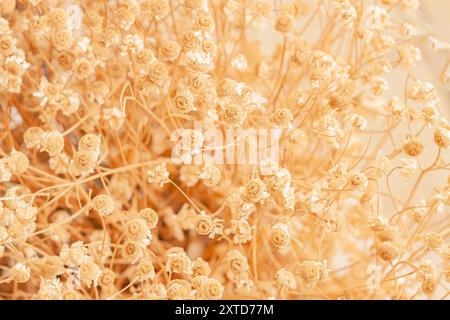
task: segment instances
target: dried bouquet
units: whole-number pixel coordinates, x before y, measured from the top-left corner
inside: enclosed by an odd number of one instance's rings
[[[450,79],[450,45],[410,17],[422,14],[420,0],[208,0],[1,0],[0,11],[0,299],[448,299],[450,277],[449,216],[450,194],[449,155],[450,139],[449,106],[443,98]],[[424,77],[423,68],[430,61],[441,61],[441,71]]]

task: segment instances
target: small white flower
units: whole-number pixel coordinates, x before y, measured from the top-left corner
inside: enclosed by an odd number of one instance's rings
[[[77,45],[79,45],[78,46],[82,52],[86,52],[88,51],[91,40],[90,39],[86,37],[82,37],[79,41]]]
[[[147,181],[150,183],[158,183],[160,187],[169,182],[169,173],[167,170],[166,166],[166,162],[162,162],[161,164],[156,166],[153,170],[148,170],[147,173],[148,177]]]
[[[381,30],[388,26],[389,22],[389,15],[388,11],[384,8],[379,6],[373,5],[372,5],[367,8],[367,15],[366,24],[368,28],[368,29],[377,30]]]
[[[186,55],[188,60],[200,65],[208,66],[211,65],[212,61],[210,54],[202,51],[188,51]]]
[[[364,117],[357,114],[353,114],[351,117],[351,120],[352,126],[360,130],[364,130],[367,124],[367,120]]]
[[[231,64],[234,69],[239,71],[243,71],[247,69],[248,65],[247,59],[244,55],[240,54],[239,54],[232,60]]]

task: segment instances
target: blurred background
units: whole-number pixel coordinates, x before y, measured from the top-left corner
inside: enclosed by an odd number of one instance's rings
[[[450,0],[421,0],[421,8],[416,13],[412,12],[411,13],[405,12],[406,18],[410,18],[413,22],[415,20],[421,26],[439,39],[445,42],[450,43],[449,15],[450,11]],[[444,85],[435,79],[436,75],[440,73],[445,65],[448,55],[437,55],[428,48],[422,48],[424,57],[428,70],[423,71],[440,90],[442,101],[442,110],[448,117],[450,114],[450,85],[448,84]]]
[[[404,10],[397,8],[390,12],[392,19],[397,22],[400,21],[407,22],[414,26],[418,29],[421,40],[415,43],[422,51],[423,59],[423,63],[419,63],[417,67],[410,70],[419,80],[431,82],[436,88],[442,101],[440,109],[445,115],[450,116],[450,83],[445,84],[439,81],[439,76],[442,72],[450,56],[450,52],[435,52],[431,47],[431,42],[427,40],[428,36],[432,36],[443,42],[450,44],[450,30],[448,26],[450,18],[450,0],[420,0],[420,7],[416,10]],[[274,42],[281,43],[282,39],[280,33],[276,32],[271,24],[267,23],[262,32],[257,32],[251,35],[253,38],[259,40],[265,52],[270,52],[275,49]],[[305,35],[306,40],[311,41],[315,41],[322,27],[317,24],[313,25],[307,31]],[[319,4],[319,0],[297,0],[310,9],[314,9]],[[405,78],[397,79],[394,74],[394,80],[390,85],[397,84],[403,86]],[[276,6],[282,4],[289,3],[292,1],[274,0],[271,3]],[[376,3],[378,1],[368,0],[364,0],[365,6]],[[393,86],[391,92],[398,94],[399,87]],[[450,67],[446,70],[450,78]],[[305,16],[309,17],[309,13]]]

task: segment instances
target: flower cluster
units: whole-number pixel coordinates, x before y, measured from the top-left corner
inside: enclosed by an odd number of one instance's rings
[[[127,0],[105,1],[56,0],[0,1],[0,299],[447,299],[450,277],[449,214],[450,198],[450,129],[448,100],[445,96],[450,82],[450,45],[411,17],[427,16],[419,0],[249,0]],[[264,143],[236,135],[228,139],[229,132],[277,132],[277,154],[269,156]],[[228,155],[247,146],[258,161],[229,161]],[[421,72],[430,60],[442,65],[442,71]],[[218,135],[227,139],[218,144]]]

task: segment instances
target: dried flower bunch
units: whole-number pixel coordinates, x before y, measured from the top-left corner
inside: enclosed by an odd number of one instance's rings
[[[447,299],[450,277],[449,215],[450,195],[450,125],[440,87],[448,85],[450,78],[450,45],[406,17],[407,12],[421,12],[420,0],[281,0],[275,1],[253,0],[1,0],[0,11],[0,299]],[[194,126],[223,131],[230,129],[279,130],[279,158],[262,160],[257,163],[194,163],[192,159],[211,148],[211,140]],[[442,73],[424,77],[420,71],[425,59],[444,59]]]

